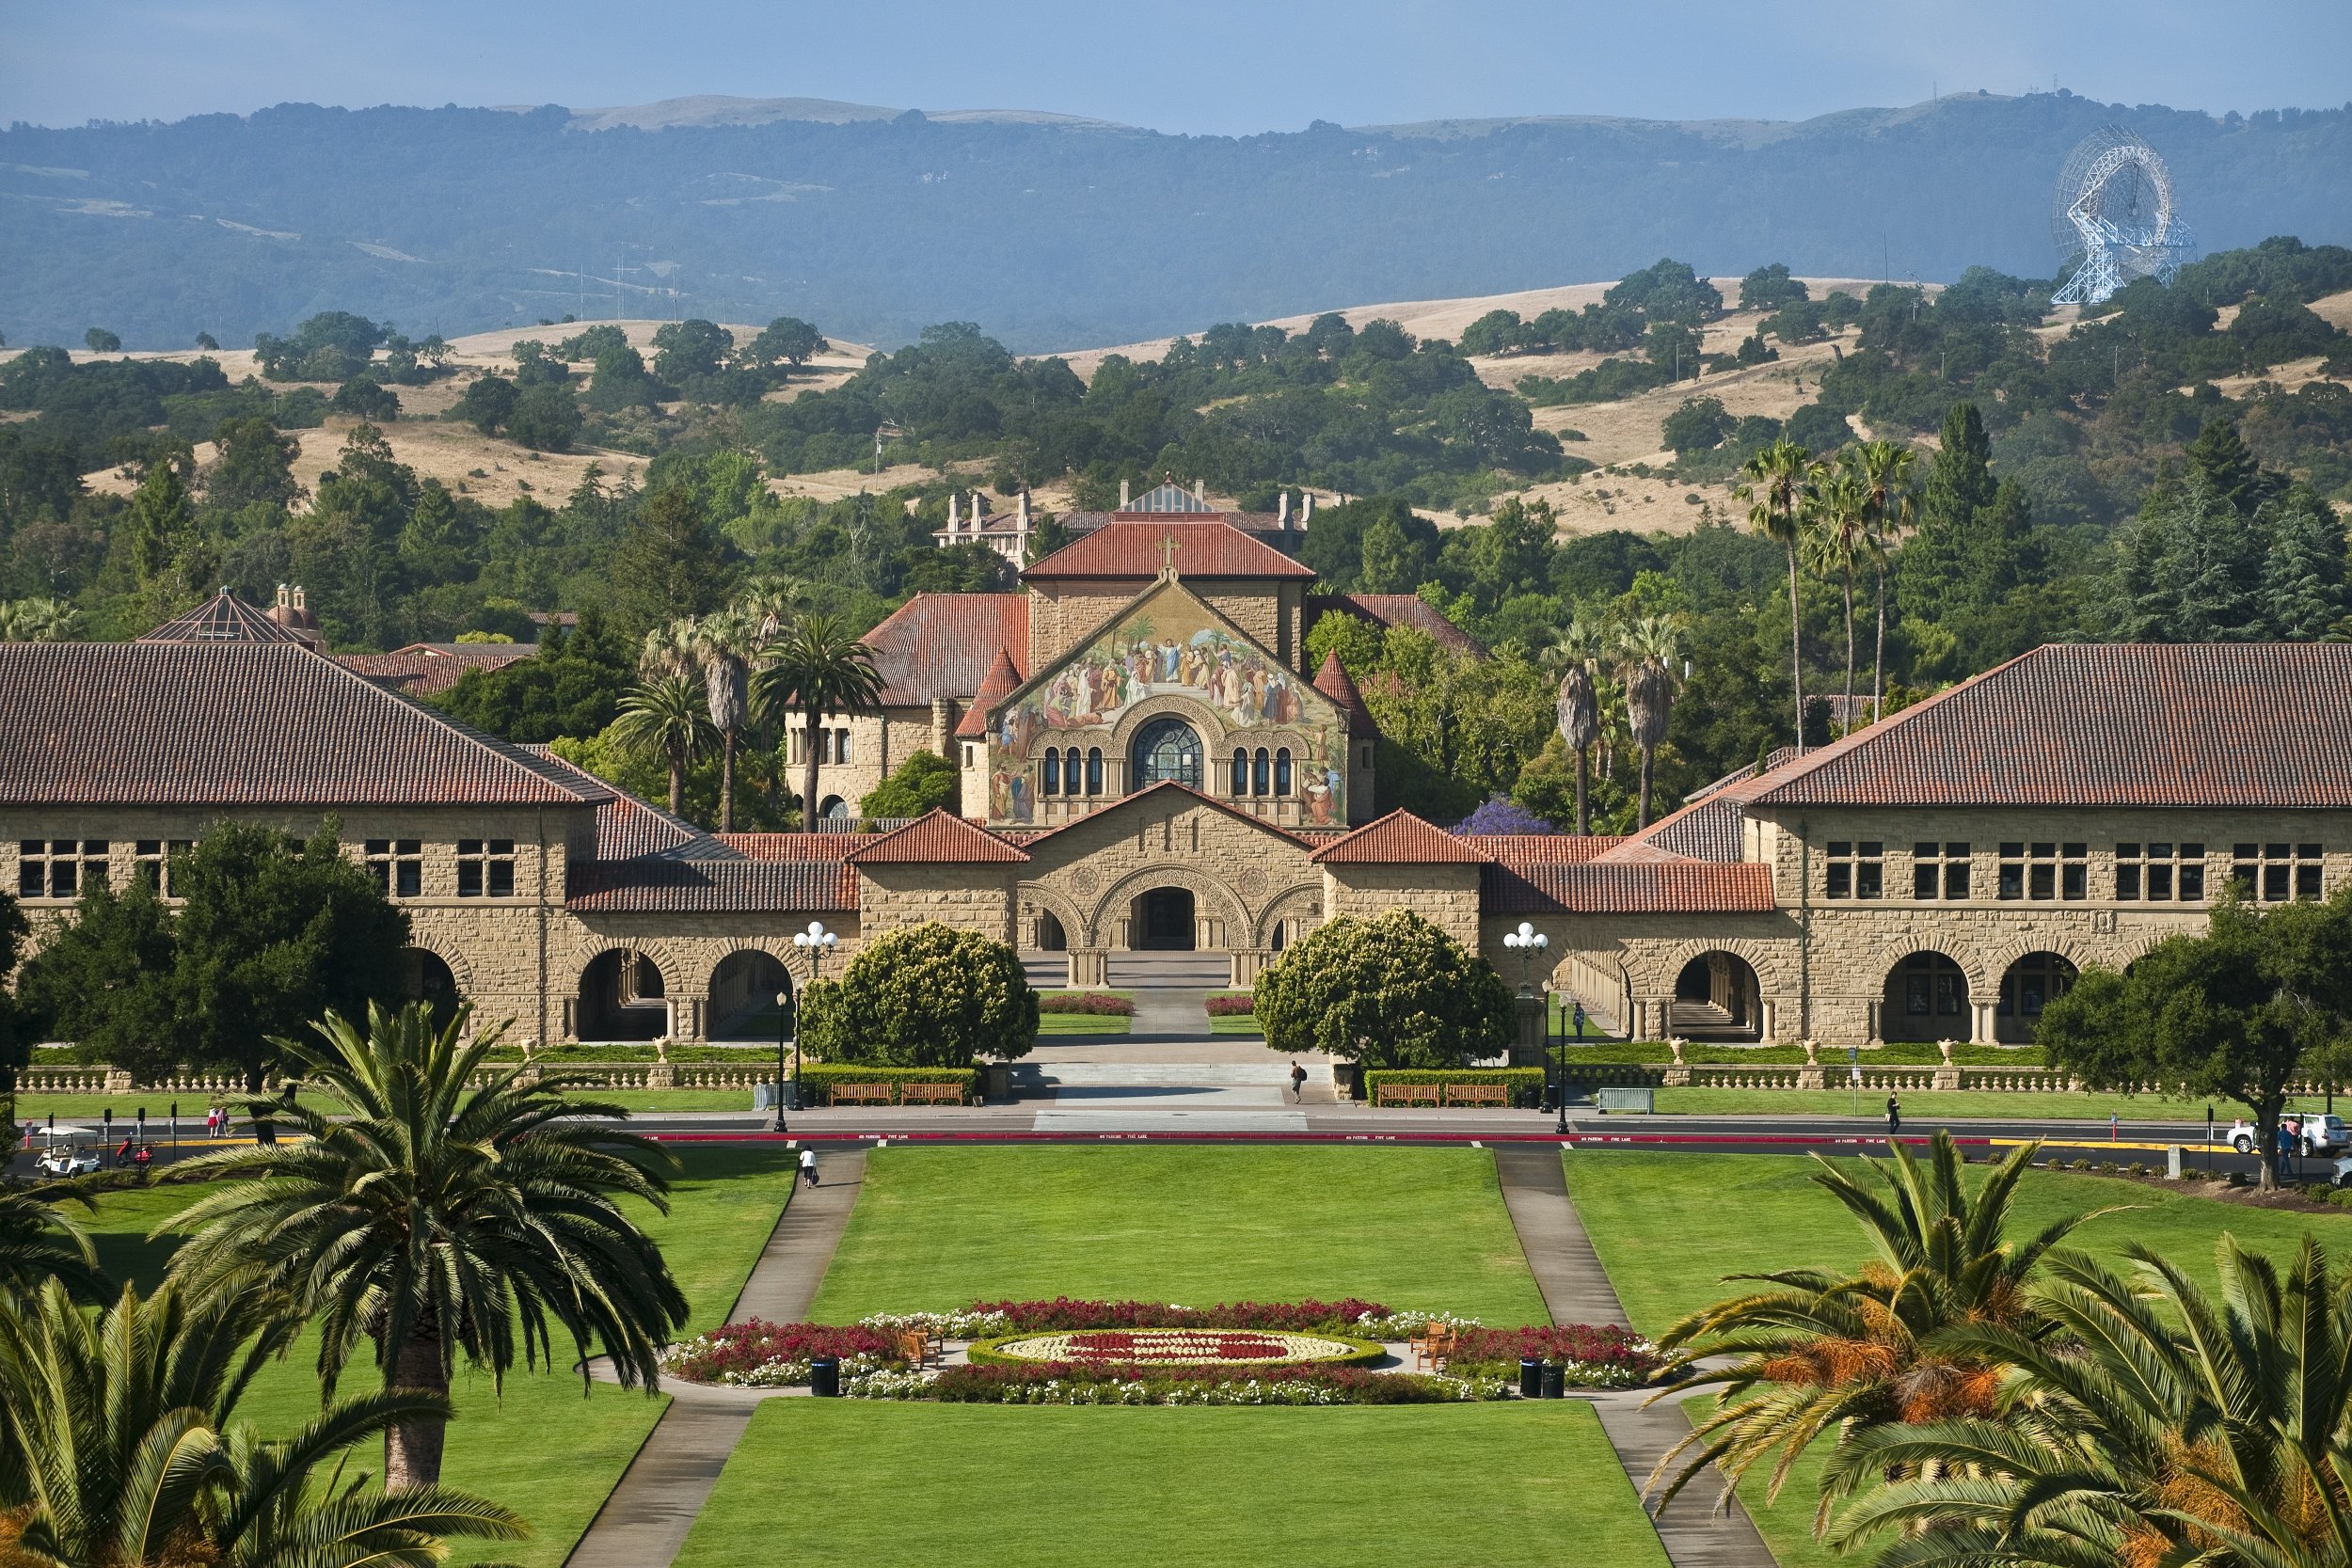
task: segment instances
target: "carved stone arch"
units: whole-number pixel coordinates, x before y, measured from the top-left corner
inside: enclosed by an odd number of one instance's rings
[[[1136,732],[1155,719],[1171,716],[1184,719],[1200,733],[1205,754],[1213,752],[1228,736],[1230,725],[1213,705],[1198,698],[1173,693],[1160,693],[1142,699],[1122,711],[1108,734],[1122,757],[1131,748]]]
[[[473,993],[473,978],[469,964],[460,945],[425,939],[412,931],[410,940],[403,946],[432,955],[448,967],[460,997],[470,998]]]
[[[1042,881],[1024,880],[1015,885],[1016,914],[1021,902],[1034,903],[1054,915],[1061,923],[1066,940],[1072,948],[1090,948],[1100,945],[1095,929],[1081,911],[1081,906],[1072,897]]]
[[[2111,946],[2120,946],[2121,942],[2098,945],[2074,935],[2050,933],[2040,936],[2013,938],[1994,949],[1988,962],[1988,970],[1995,988],[2013,964],[2023,958],[2037,952],[2048,952],[2064,958],[2079,972],[2094,964],[2106,965],[2113,961],[2106,957]]]
[[[1216,903],[1227,915],[1229,946],[1234,945],[1232,937],[1255,932],[1247,907],[1227,882],[1173,859],[1166,863],[1138,870],[1116,880],[1094,904],[1087,929],[1098,935],[1140,894],[1155,887],[1179,887],[1193,893],[1196,901],[1205,897]]]
[[[1915,953],[1932,952],[1948,958],[1963,973],[1971,997],[1982,998],[1995,991],[2007,962],[1988,972],[1984,948],[1963,939],[1937,933],[1912,933],[1902,938],[1883,942],[1875,950],[1867,969],[1857,976],[1863,990],[1875,995],[1898,964]],[[2037,950],[2041,943],[2025,950]]]
[[[1709,952],[1723,951],[1741,959],[1756,975],[1760,986],[1770,992],[1782,979],[1785,942],[1749,937],[1726,936],[1687,939],[1654,950],[1620,966],[1636,995],[1652,995],[1670,990],[1685,968],[1694,959]]]
[[[1281,919],[1311,914],[1320,919],[1324,912],[1324,889],[1321,880],[1303,882],[1280,890],[1268,898],[1260,911],[1251,945],[1261,948],[1271,948],[1275,925]]]
[[[598,958],[610,951],[625,951],[639,955],[653,964],[662,982],[665,997],[673,998],[704,993],[701,984],[687,985],[691,974],[664,944],[638,937],[617,937],[596,941],[576,967],[575,981]],[[751,941],[740,945],[759,945]]]

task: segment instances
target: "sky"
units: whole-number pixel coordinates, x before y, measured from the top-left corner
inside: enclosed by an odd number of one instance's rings
[[[249,111],[277,103],[618,106],[693,94],[826,98],[900,108],[1030,108],[1089,116],[1180,134],[1245,135],[1327,120],[1352,125],[1531,114],[1794,119],[1843,108],[1918,103],[1937,92],[2065,88],[2103,101],[2211,110],[2339,106],[2352,101],[2352,0],[0,0],[0,120],[51,125]]]

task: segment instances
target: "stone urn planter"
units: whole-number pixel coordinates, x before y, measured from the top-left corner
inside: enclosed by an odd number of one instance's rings
[[[647,1088],[667,1089],[676,1087],[676,1066],[669,1061],[667,1054],[667,1037],[656,1040],[657,1061],[648,1069]]]
[[[1937,1041],[1942,1062],[1932,1074],[1932,1087],[1938,1090],[1958,1090],[1962,1085],[1962,1071],[1953,1059],[1957,1041],[1947,1038]]]
[[[1688,1086],[1692,1081],[1692,1071],[1685,1060],[1684,1053],[1688,1042],[1684,1037],[1669,1037],[1668,1042],[1672,1055],[1672,1064],[1663,1071],[1662,1084],[1666,1086]]]
[[[1819,1058],[1820,1042],[1812,1037],[1801,1041],[1805,1054],[1805,1063],[1799,1070],[1798,1085],[1799,1089],[1820,1090],[1826,1086],[1826,1077]]]

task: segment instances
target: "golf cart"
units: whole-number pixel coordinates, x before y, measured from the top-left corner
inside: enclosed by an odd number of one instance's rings
[[[44,1133],[35,1163],[37,1170],[44,1176],[61,1179],[96,1173],[101,1167],[101,1159],[97,1144],[86,1135],[63,1132]]]

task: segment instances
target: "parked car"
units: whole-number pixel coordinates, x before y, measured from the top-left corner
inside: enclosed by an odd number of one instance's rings
[[[97,1173],[101,1165],[101,1158],[96,1144],[69,1134],[48,1134],[36,1159],[36,1167],[42,1175],[60,1179]]]
[[[2352,1131],[2341,1117],[2332,1114],[2293,1114],[2281,1117],[2281,1127],[2295,1137],[2295,1148],[2303,1155],[2331,1154],[2352,1149]],[[2257,1146],[2257,1128],[2250,1122],[2239,1117],[2229,1130],[2226,1140],[2240,1153],[2253,1153]]]

